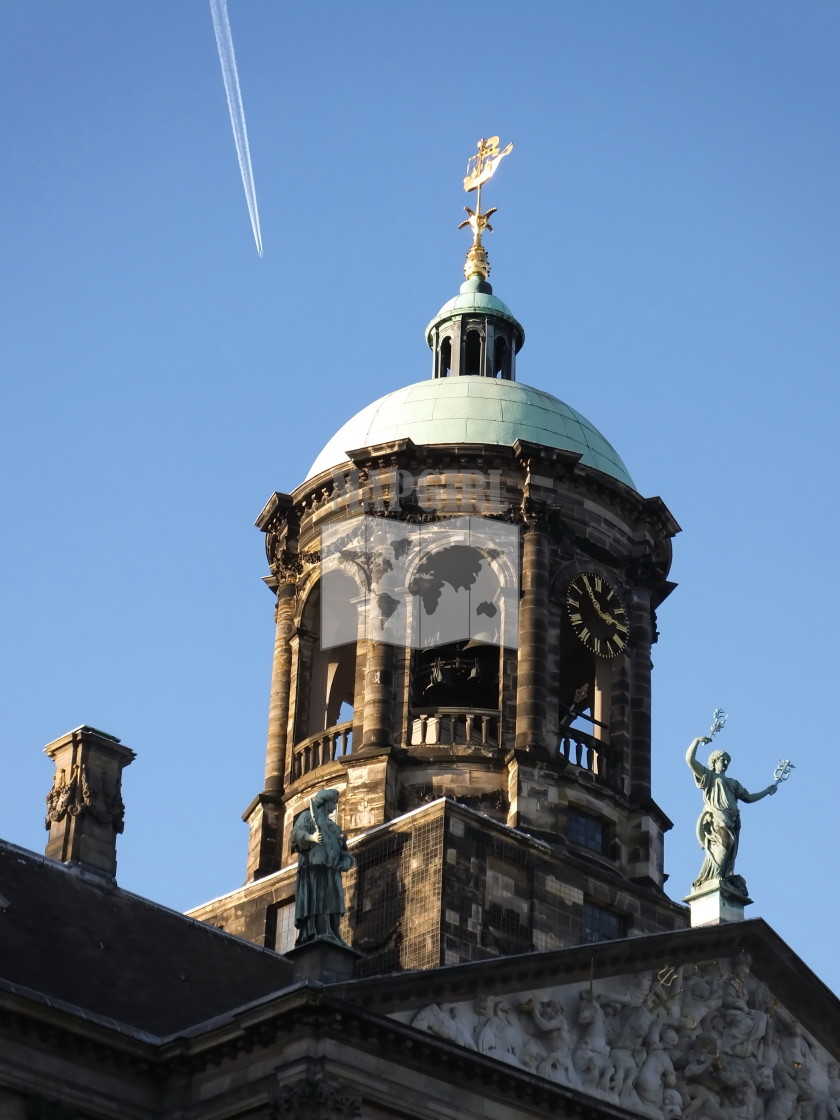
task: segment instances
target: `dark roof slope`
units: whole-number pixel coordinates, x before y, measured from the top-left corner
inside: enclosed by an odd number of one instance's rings
[[[0,979],[157,1035],[170,1034],[281,989],[291,982],[291,965],[283,957],[125,891],[101,879],[0,840]]]

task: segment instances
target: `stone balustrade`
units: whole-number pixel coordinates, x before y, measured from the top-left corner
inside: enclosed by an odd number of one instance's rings
[[[567,728],[562,733],[558,742],[558,753],[570,763],[596,776],[599,780],[609,783],[611,779],[610,767],[611,753],[608,744],[583,731]]]
[[[351,720],[325,729],[295,745],[292,766],[292,780],[295,780],[313,769],[325,765],[351,753],[353,720]]]
[[[410,718],[410,746],[454,746],[458,745],[492,747],[499,747],[500,710],[468,709],[445,707],[411,709]]]

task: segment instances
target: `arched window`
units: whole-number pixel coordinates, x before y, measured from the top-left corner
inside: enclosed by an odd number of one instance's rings
[[[439,350],[439,356],[438,377],[445,377],[449,376],[451,368],[451,350],[452,348],[451,337],[447,337],[442,340]]]
[[[480,371],[482,342],[480,331],[474,329],[469,329],[466,334],[466,338],[464,348],[464,365],[461,373],[467,375],[478,375],[482,372]]]
[[[295,742],[299,742],[326,729],[352,718],[354,700],[357,632],[357,610],[355,602],[358,592],[355,582],[340,571],[329,571],[308,596],[301,618],[295,717]]]
[[[495,342],[493,368],[493,375],[509,380],[511,379],[511,356],[509,344],[504,337],[498,337]]]

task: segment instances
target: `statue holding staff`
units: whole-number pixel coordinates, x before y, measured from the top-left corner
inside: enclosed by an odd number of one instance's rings
[[[753,803],[778,792],[778,780],[759,792],[753,794],[726,773],[732,759],[726,751],[716,750],[710,754],[706,767],[695,758],[699,745],[710,743],[714,734],[722,728],[726,716],[721,710],[716,709],[711,734],[693,740],[686,753],[686,760],[704,797],[704,806],[697,823],[697,838],[706,855],[699,874],[693,885],[695,889],[712,880],[720,880],[746,895],[746,885],[741,877],[734,874],[741,824],[738,802]]]
[[[320,938],[346,945],[339,933],[340,918],[346,911],[342,874],[356,864],[347,847],[347,837],[335,820],[339,794],[336,789],[319,790],[312,798],[309,807],[297,816],[291,834],[291,851],[299,853],[295,895],[295,924],[298,930],[297,946]]]

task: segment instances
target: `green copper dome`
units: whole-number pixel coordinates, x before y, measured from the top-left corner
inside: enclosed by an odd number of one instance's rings
[[[552,395],[518,382],[493,378],[461,376],[424,380],[387,394],[360,411],[338,431],[318,455],[306,479],[348,461],[348,451],[410,437],[416,445],[475,444],[510,446],[518,439],[579,453],[582,464],[602,472],[635,489],[625,465],[611,444],[579,413]]]
[[[514,324],[522,331],[521,325],[506,304],[490,291],[480,290],[473,280],[462,285],[460,294],[450,299],[430,322],[426,329],[426,337],[428,341],[433,327],[448,320],[471,313],[498,316]],[[484,287],[489,289],[490,285],[485,282]]]

